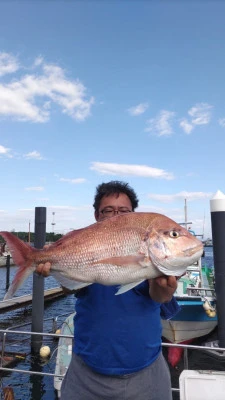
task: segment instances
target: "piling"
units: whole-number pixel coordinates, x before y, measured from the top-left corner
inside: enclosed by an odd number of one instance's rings
[[[10,282],[10,255],[7,255],[6,258],[6,292],[9,288]]]
[[[213,251],[214,259],[215,284],[217,303],[218,329],[218,337],[219,347],[225,347],[225,247],[224,243],[225,237],[225,195],[219,190],[210,201],[211,220],[212,228]]]
[[[33,286],[32,309],[32,331],[37,332],[43,332],[44,307],[44,277],[34,272],[33,277]],[[34,247],[38,249],[42,249],[45,244],[46,240],[46,207],[35,207],[35,228],[34,243]],[[42,336],[36,335],[32,335],[31,344],[31,349],[34,353],[38,353],[42,345]]]

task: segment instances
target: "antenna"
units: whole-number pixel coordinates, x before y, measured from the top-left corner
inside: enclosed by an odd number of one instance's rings
[[[54,226],[56,225],[55,220],[55,212],[52,212],[52,221],[51,226],[52,224],[52,231],[54,235]]]

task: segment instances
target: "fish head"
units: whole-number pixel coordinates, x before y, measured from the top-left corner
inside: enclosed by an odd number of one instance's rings
[[[149,256],[152,262],[163,274],[168,275],[180,276],[185,272],[186,268],[196,262],[201,256],[203,252],[203,246],[202,242],[184,228],[172,220],[164,216],[160,216],[158,221],[155,221],[154,226],[150,226],[148,229],[148,248]]]

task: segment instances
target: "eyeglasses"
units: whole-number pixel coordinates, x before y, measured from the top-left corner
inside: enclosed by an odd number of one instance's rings
[[[117,209],[112,208],[114,207],[107,207],[100,211],[100,213],[105,217],[109,217],[113,216],[117,214],[120,215],[132,212],[132,210],[127,209],[129,208],[124,207],[120,207]]]

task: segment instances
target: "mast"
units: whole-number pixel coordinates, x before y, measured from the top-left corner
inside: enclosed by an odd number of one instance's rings
[[[187,223],[188,225],[187,218],[187,200],[185,197],[184,201],[185,200],[184,210],[185,220],[185,227],[187,230]]]

